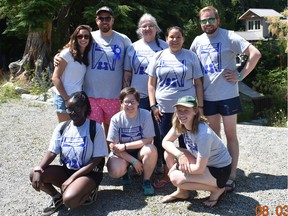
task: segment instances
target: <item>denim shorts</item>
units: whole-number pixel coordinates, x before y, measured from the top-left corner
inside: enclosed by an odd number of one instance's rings
[[[204,115],[207,116],[218,114],[220,114],[223,116],[228,116],[236,114],[242,112],[242,109],[240,100],[241,99],[238,97],[233,98],[219,101],[205,101],[204,99]]]
[[[66,107],[65,102],[62,96],[55,93],[54,94],[54,101],[53,99],[55,111],[59,113],[66,113]]]

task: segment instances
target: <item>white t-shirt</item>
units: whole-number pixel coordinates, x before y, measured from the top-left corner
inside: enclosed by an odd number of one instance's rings
[[[157,78],[156,91],[156,100],[159,106],[160,111],[166,113],[173,113],[174,111],[173,105],[176,104],[177,100],[182,97],[188,95],[196,97],[196,93],[195,89],[194,80],[203,76],[199,60],[195,53],[189,50],[182,48],[179,52],[173,53],[168,49],[155,53],[148,66],[146,71],[148,75]]]
[[[239,96],[238,82],[229,82],[223,78],[223,73],[222,75],[224,69],[229,69],[232,71],[236,71],[236,55],[244,52],[250,43],[240,36],[234,32],[219,28],[215,35],[208,35],[205,33],[195,38],[190,48],[190,49],[196,53],[200,60],[203,67],[204,81],[203,80],[204,90],[204,100],[211,101],[217,101],[224,100],[232,98]]]
[[[155,133],[152,118],[150,112],[144,109],[139,108],[138,113],[136,117],[131,119],[127,117],[124,111],[121,111],[114,115],[111,119],[111,120],[107,137],[107,140],[111,142],[120,143],[122,144],[143,139],[145,138],[154,137]]]
[[[67,94],[70,95],[75,92],[81,91],[83,87],[83,82],[87,67],[84,63],[80,64],[79,62],[75,61],[70,51],[69,52],[69,48],[64,48],[60,53],[60,57],[64,59],[67,63],[62,75],[61,78],[62,83]],[[55,86],[54,91],[56,94],[60,95],[59,91],[58,91]]]
[[[49,149],[48,150],[56,154],[61,154],[61,160],[66,166],[69,169],[77,170],[88,164],[91,158],[100,157],[104,157],[108,155],[108,150],[104,132],[102,126],[96,122],[96,134],[94,140],[94,144],[91,140],[90,135],[90,121],[91,120],[87,119],[84,124],[79,127],[75,126],[74,125],[72,120],[67,126],[63,132],[62,137],[60,134],[60,129],[64,122],[59,124],[54,130],[50,143]]]

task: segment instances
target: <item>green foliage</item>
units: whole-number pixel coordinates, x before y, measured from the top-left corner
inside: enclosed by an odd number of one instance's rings
[[[36,66],[34,74],[34,79],[33,77],[31,88],[29,89],[31,93],[31,94],[38,95],[43,95],[45,102],[48,98],[48,89],[52,87],[51,77],[49,73],[49,68],[47,68],[40,74],[37,73],[37,69],[38,65],[36,63]]]
[[[20,97],[19,93],[18,95],[15,89],[15,86],[11,85],[7,85],[5,86],[0,88],[0,104],[3,103],[7,102],[10,99],[19,99]]]
[[[23,34],[27,35],[28,32],[33,31],[40,31],[45,29],[43,25],[46,22],[51,22],[54,16],[61,6],[67,4],[70,0],[60,0],[62,1],[56,0],[19,0],[9,1],[8,0],[0,2],[0,10],[1,18],[8,18],[7,24],[7,28],[4,33],[7,33],[15,35],[23,35]]]
[[[265,110],[258,115],[261,117],[267,119],[267,126],[280,126],[282,127],[286,125],[287,119],[287,70],[278,68],[279,69],[275,69],[265,72],[267,73],[256,73],[256,79],[252,83],[255,90],[264,94],[265,95],[271,95],[271,108]]]
[[[240,99],[242,108],[242,112],[237,115],[237,122],[248,122],[252,120],[254,116],[254,106],[252,101],[249,97],[244,95],[245,94],[240,94]]]

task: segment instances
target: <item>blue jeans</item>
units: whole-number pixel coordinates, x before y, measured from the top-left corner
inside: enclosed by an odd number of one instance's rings
[[[172,125],[172,121],[173,115],[175,113],[162,113],[161,120],[160,124],[159,122],[159,126],[161,137],[161,142],[163,139],[169,131],[171,129]],[[186,148],[184,141],[184,139],[182,135],[178,137],[179,147],[184,148]],[[163,146],[160,153],[161,154],[164,159],[164,151]],[[165,164],[166,163],[163,159],[163,163]]]
[[[163,153],[164,153],[162,145],[162,139],[160,134],[159,127],[152,112],[151,113],[151,114],[154,126],[155,134],[154,141],[154,145],[156,146],[158,154],[158,159],[164,160],[163,159]],[[147,96],[146,98],[142,98],[140,99],[139,108],[145,109],[149,111],[151,111],[150,106],[149,98]]]

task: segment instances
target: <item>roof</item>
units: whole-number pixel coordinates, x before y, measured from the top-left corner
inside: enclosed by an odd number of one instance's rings
[[[265,40],[265,39],[261,34],[260,32],[246,31],[235,31],[235,33],[236,33],[245,39],[249,41],[252,41]]]
[[[251,18],[254,14],[255,17],[255,15],[259,17],[266,17],[270,16],[279,17],[284,17],[283,15],[272,9],[268,9],[250,8],[252,9],[248,9],[244,14],[239,17],[240,20],[243,20],[247,18]]]

